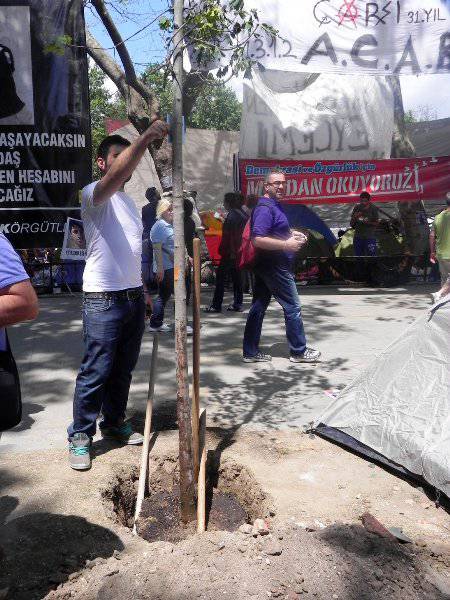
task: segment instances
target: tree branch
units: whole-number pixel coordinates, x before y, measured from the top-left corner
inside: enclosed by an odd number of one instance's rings
[[[200,71],[192,71],[185,75],[184,86],[183,113],[186,118],[190,115],[194,106],[200,90],[207,82],[205,76],[207,73]]]
[[[121,96],[125,99],[127,107],[127,116],[139,133],[143,133],[153,120],[157,119],[159,115],[159,101],[154,97],[149,88],[146,89],[146,98],[145,98],[133,87],[128,84],[124,72],[121,68],[100,45],[90,31],[86,30],[87,52],[100,68],[113,82],[117,87]],[[171,168],[171,153],[170,146],[166,139],[160,144],[150,144],[148,148],[154,162],[159,179],[164,182],[170,174]],[[149,98],[150,102],[145,99]]]
[[[121,60],[124,70],[127,84],[136,90],[146,101],[150,106],[152,101],[152,95],[146,87],[137,77],[134,66],[124,41],[109,13],[103,0],[90,0],[99,16],[113,43]]]
[[[141,114],[142,112],[147,113],[148,124],[158,117],[159,109],[159,104],[148,87],[141,83],[141,87],[146,89],[145,98],[133,87],[129,85],[125,74],[123,70],[100,45],[94,36],[86,28],[86,40],[88,53],[100,68],[114,83],[127,104],[127,112],[131,121],[133,122],[132,116]],[[144,123],[142,128],[146,128]],[[141,130],[140,126],[137,130]]]

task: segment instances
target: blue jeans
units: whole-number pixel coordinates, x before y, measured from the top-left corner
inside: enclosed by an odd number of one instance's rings
[[[136,300],[102,299],[85,298],[83,302],[83,337],[85,349],[84,355],[76,383],[73,410],[73,422],[68,429],[69,438],[75,433],[84,433],[92,438],[96,433],[96,421],[101,411],[104,416],[99,428],[116,426],[124,420],[132,374],[138,359],[144,327],[145,304],[143,295]]]
[[[286,333],[291,355],[303,354],[306,348],[306,341],[301,313],[300,302],[293,274],[287,267],[271,266],[266,268],[255,268],[255,278],[253,300],[248,316],[244,334],[243,347],[244,356],[255,356],[258,352],[263,320],[272,295],[283,308],[286,328]]]
[[[372,238],[370,239],[365,239],[357,237],[354,237],[353,243],[354,251],[354,256],[377,256],[377,240]]]
[[[227,274],[230,276],[233,284],[233,308],[241,308],[243,303],[243,288],[242,275],[236,265],[236,261],[226,261],[222,260],[217,270],[216,277],[216,283],[214,296],[212,302],[212,307],[218,310],[221,310],[224,297],[225,287],[225,282]]]

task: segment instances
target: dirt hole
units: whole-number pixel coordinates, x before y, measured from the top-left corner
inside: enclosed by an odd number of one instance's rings
[[[244,523],[251,523],[257,518],[263,518],[274,514],[270,501],[249,470],[230,459],[224,459],[219,466],[212,452],[207,465],[207,495],[206,499],[207,531],[220,530],[235,531]],[[152,457],[150,464],[149,485],[149,492],[145,497],[137,527],[138,534],[149,542],[158,541],[167,541],[175,543],[195,533],[196,529],[196,520],[186,525],[181,523],[179,516],[179,475],[177,457],[173,456]],[[133,527],[139,472],[137,467],[119,470],[102,494],[108,509],[116,521],[129,528]]]

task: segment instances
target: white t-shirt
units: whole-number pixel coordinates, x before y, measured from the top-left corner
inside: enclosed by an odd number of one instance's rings
[[[94,188],[98,182],[94,182],[82,189],[81,215],[83,220],[87,251],[86,265],[83,276],[83,291],[88,292],[115,291],[142,286],[141,270],[142,238],[143,225],[140,214],[133,200],[123,192],[117,192],[108,200],[96,206],[92,203]]]

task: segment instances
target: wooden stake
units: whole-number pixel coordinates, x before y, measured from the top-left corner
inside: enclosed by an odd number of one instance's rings
[[[197,516],[197,533],[205,532],[206,528],[206,459],[207,455],[206,450],[206,409],[202,409],[199,420],[200,440],[200,460],[198,480]]]
[[[196,480],[198,479],[199,465],[199,428],[200,384],[200,305],[201,283],[201,240],[196,237],[193,241],[193,273],[194,277],[193,296],[193,375],[192,402],[192,423],[194,476]]]
[[[145,493],[147,479],[150,439],[152,419],[152,415],[154,391],[158,350],[159,337],[156,332],[154,335],[150,370],[148,391],[146,412],[144,430],[144,440],[142,450],[140,470],[137,497],[134,520],[133,534],[137,536],[136,523],[140,513]]]

